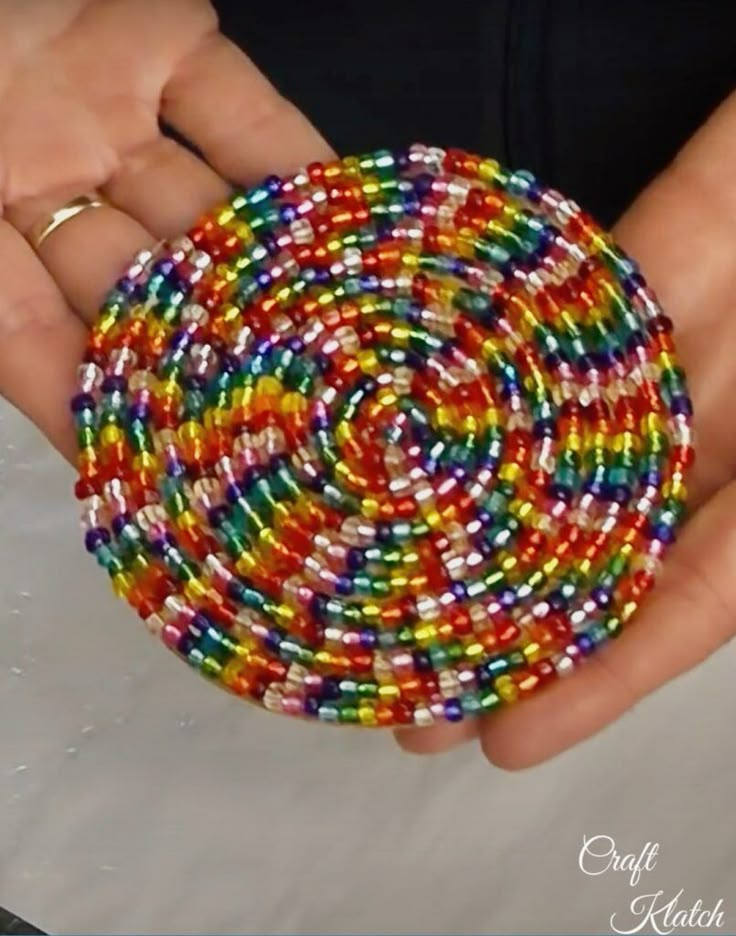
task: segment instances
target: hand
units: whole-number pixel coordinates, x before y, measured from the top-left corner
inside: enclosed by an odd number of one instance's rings
[[[0,281],[0,394],[22,410],[66,457],[73,458],[76,446],[68,406],[86,337],[86,324],[92,321],[108,289],[137,251],[165,237],[183,232],[203,213],[228,194],[230,181],[244,185],[332,154],[317,132],[274,89],[240,51],[218,32],[216,15],[207,0],[0,0],[0,255],[4,265]],[[103,193],[115,206],[85,212],[50,236],[36,255],[22,234],[73,198],[91,190]],[[161,119],[202,152],[204,160],[162,134]]]
[[[687,372],[695,409],[697,461],[689,482],[691,518],[665,562],[661,580],[622,638],[592,657],[575,676],[506,711],[479,720],[433,728],[402,731],[397,738],[404,748],[417,752],[436,752],[468,739],[478,739],[487,758],[500,766],[513,769],[533,765],[584,739],[613,721],[652,691],[703,660],[736,635],[736,411],[736,366],[736,172],[736,94],[732,95],[684,149],[671,167],[646,190],[617,226],[616,237],[635,259],[675,323],[676,350]]]

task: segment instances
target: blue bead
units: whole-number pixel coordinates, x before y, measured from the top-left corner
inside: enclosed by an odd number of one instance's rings
[[[312,597],[309,603],[309,608],[311,615],[318,619],[323,618],[326,613],[328,602],[329,600],[327,596],[316,592]]]
[[[362,550],[356,547],[351,547],[348,551],[346,557],[346,563],[349,569],[353,571],[358,571],[366,567],[366,559]]]
[[[574,641],[581,653],[585,656],[590,655],[595,649],[595,642],[586,634],[579,634],[575,636]]]
[[[387,544],[392,541],[393,533],[391,524],[384,521],[380,521],[376,523],[375,541],[379,543]]]
[[[282,180],[276,175],[270,175],[263,181],[263,187],[267,189],[269,193],[273,198],[280,194],[282,187]]]
[[[297,211],[294,205],[286,203],[281,205],[280,210],[280,217],[283,224],[290,224],[297,219]]]
[[[340,595],[345,596],[353,594],[354,590],[354,585],[352,579],[347,576],[342,575],[337,577],[335,585],[336,592]]]
[[[676,537],[675,532],[667,523],[657,523],[650,526],[650,537],[659,540],[665,544],[670,544],[674,542]]]
[[[321,693],[320,693],[322,700],[337,700],[341,695],[338,680],[332,677],[324,677],[322,681]]]
[[[451,722],[460,722],[463,718],[463,710],[460,701],[456,698],[445,699],[444,706],[446,719]]]

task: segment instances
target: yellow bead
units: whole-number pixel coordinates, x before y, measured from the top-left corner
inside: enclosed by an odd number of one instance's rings
[[[380,698],[385,701],[392,701],[399,697],[400,693],[398,686],[391,684],[386,684],[378,687],[378,693]]]
[[[480,179],[486,182],[492,182],[498,175],[500,168],[499,164],[496,160],[490,159],[483,159],[478,166],[478,174]]]
[[[359,719],[362,725],[370,727],[377,725],[377,720],[375,711],[371,706],[361,705],[358,709],[358,713]]]
[[[193,578],[185,583],[183,587],[183,592],[190,601],[194,601],[203,598],[207,595],[207,589],[199,579]]]
[[[378,501],[372,498],[365,498],[362,502],[362,512],[365,517],[369,519],[374,519],[379,515],[380,507]]]
[[[183,529],[189,529],[197,526],[198,522],[196,517],[192,510],[187,509],[180,514],[177,519],[178,525]]]
[[[259,395],[279,397],[282,395],[283,387],[281,383],[276,377],[266,375],[259,378],[256,385],[256,393]]]
[[[116,595],[121,598],[126,598],[134,586],[135,582],[132,576],[126,572],[120,572],[111,578],[113,590]]]
[[[498,475],[500,479],[504,481],[515,482],[522,476],[523,472],[522,468],[520,465],[513,463],[506,463],[499,468]]]
[[[510,676],[504,675],[497,678],[494,684],[496,691],[503,701],[510,703],[515,702],[518,698],[518,689],[513,680]]]
[[[360,368],[364,373],[374,375],[378,373],[379,369],[379,364],[376,353],[373,349],[366,349],[358,353],[356,357]]]
[[[246,576],[253,571],[257,567],[257,563],[250,552],[243,552],[235,564],[235,568],[240,575]]]
[[[118,426],[112,425],[107,425],[101,430],[100,437],[103,445],[114,445],[122,441],[124,437],[123,431]]]
[[[432,624],[424,624],[414,629],[414,636],[419,644],[425,646],[431,643],[437,636],[437,627]]]

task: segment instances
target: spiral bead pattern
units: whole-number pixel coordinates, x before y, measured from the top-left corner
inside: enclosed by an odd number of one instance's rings
[[[311,166],[288,179],[272,177],[210,213],[184,237],[138,256],[108,297],[92,333],[73,406],[80,446],[77,496],[82,500],[87,547],[154,634],[193,667],[232,692],[274,711],[330,722],[378,726],[456,721],[515,701],[573,670],[590,652],[619,634],[652,583],[684,509],[686,471],[692,460],[690,400],[673,348],[672,327],[635,265],[576,204],[532,178],[471,154],[417,145],[403,153],[382,152]]]

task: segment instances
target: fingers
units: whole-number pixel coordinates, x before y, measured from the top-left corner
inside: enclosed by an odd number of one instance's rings
[[[82,356],[87,334],[83,323],[72,314],[50,276],[23,238],[6,222],[0,221],[0,255],[3,259],[3,275],[0,281],[0,394],[32,420],[67,459],[73,459],[75,450],[74,432],[67,404],[74,391],[77,367]]]
[[[434,754],[446,751],[468,741],[477,739],[479,731],[479,719],[469,719],[456,724],[443,723],[424,728],[405,728],[397,730],[395,734],[397,742],[402,749],[410,753],[419,754]]]
[[[209,37],[192,53],[183,60],[166,86],[162,98],[162,118],[197,147],[212,166],[225,177],[240,184],[251,184],[272,173],[285,173],[315,160],[329,159],[332,154],[328,145],[313,126],[293,105],[286,101],[238,48],[220,33]]]
[[[230,187],[220,176],[200,159],[178,143],[163,136],[158,136],[123,158],[121,167],[103,189],[104,194],[118,207],[127,213],[159,239],[173,237],[186,231],[202,213],[228,197]]]
[[[720,319],[720,306],[708,300],[734,284],[733,243],[736,236],[736,172],[723,171],[736,164],[736,93],[719,108],[679,153],[672,165],[649,186],[620,220],[615,232],[622,245],[640,262],[645,275],[654,287],[663,303],[683,331],[700,330]]]
[[[57,284],[68,304],[89,324],[94,320],[106,294],[118,279],[126,266],[138,251],[155,243],[156,237],[128,215],[112,206],[85,210],[50,234],[37,251],[40,259]],[[8,208],[6,215],[12,225],[25,235],[40,221],[47,218],[65,204],[70,195],[66,192],[66,197],[44,197],[25,201]]]
[[[723,432],[722,401],[731,397],[736,386],[732,361],[733,342],[736,338],[736,324],[731,313],[736,280],[733,245],[736,240],[736,173],[728,168],[736,165],[736,95],[732,95],[691,139],[671,166],[641,195],[615,228],[616,239],[638,260],[645,275],[655,289],[664,308],[676,323],[675,340],[678,354],[687,372],[695,409],[695,425],[698,437],[698,458],[689,483],[693,503],[700,503],[734,476],[736,469],[736,449],[732,433]]]
[[[672,551],[658,586],[624,637],[596,654],[568,681],[564,681],[496,717],[482,720],[481,743],[487,757],[499,766],[515,770],[541,762],[597,732],[656,689],[706,659],[736,634],[736,521],[736,482],[716,495],[688,524],[679,543]]]

